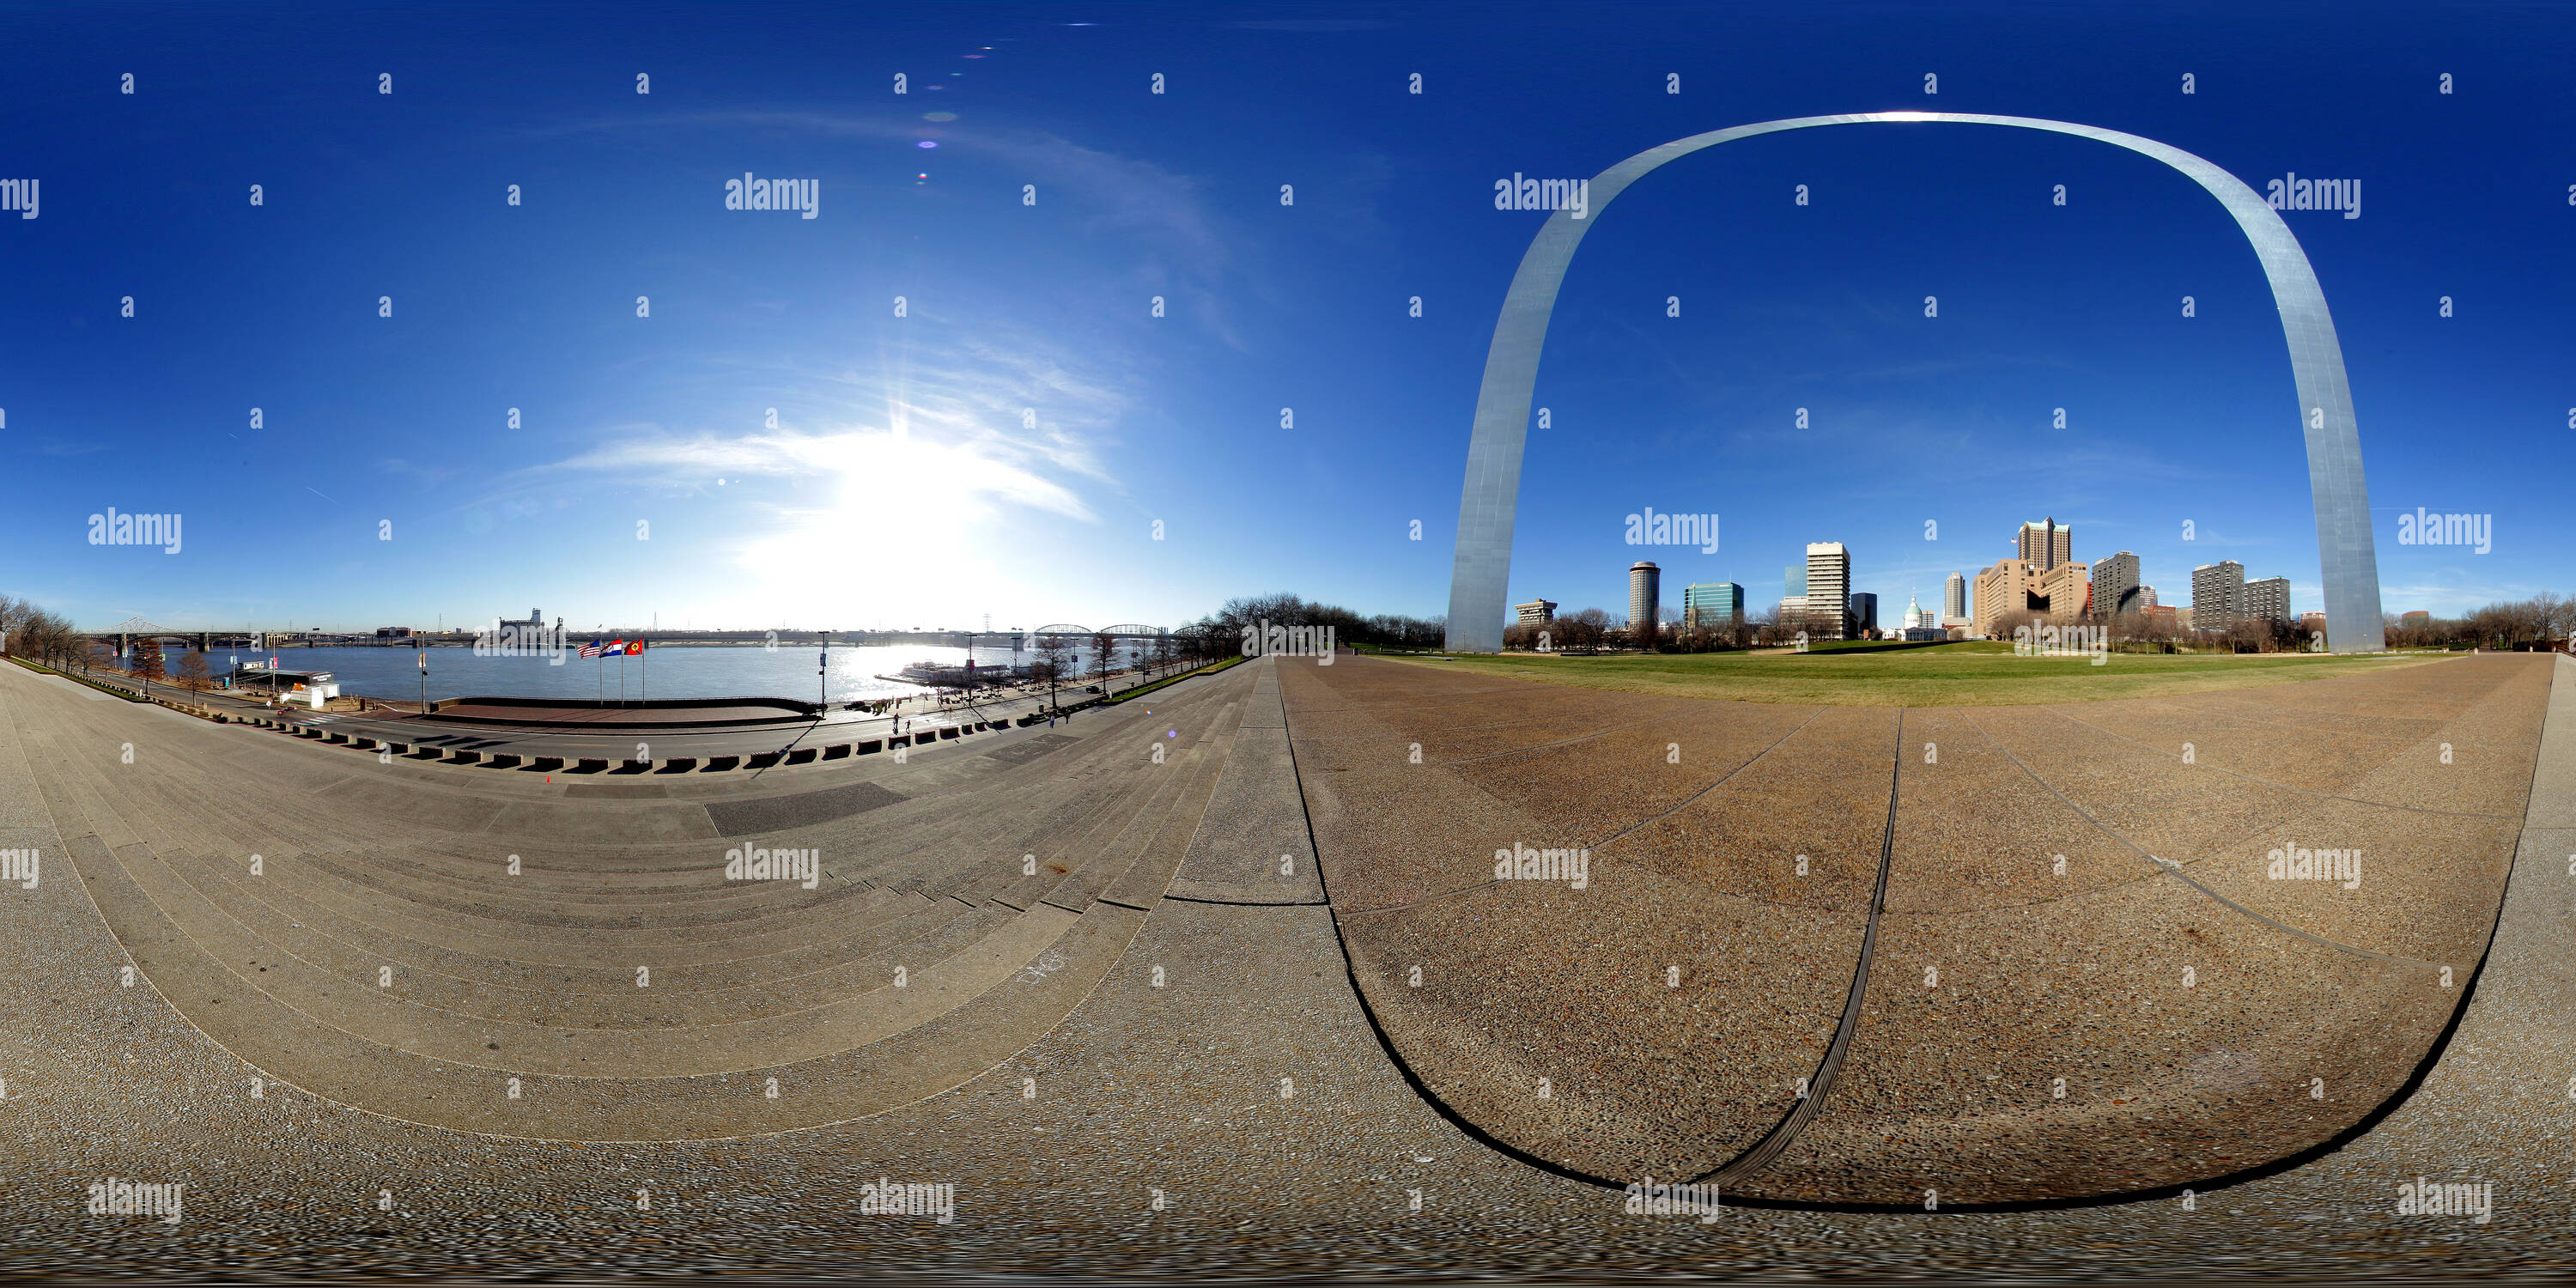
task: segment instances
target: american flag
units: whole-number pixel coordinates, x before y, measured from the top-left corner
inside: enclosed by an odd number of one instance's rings
[[[601,643],[595,639],[591,644],[581,646],[577,653],[580,658],[588,659],[600,657],[603,651]]]

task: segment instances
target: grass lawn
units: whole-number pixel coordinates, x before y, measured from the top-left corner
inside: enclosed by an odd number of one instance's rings
[[[1487,656],[1452,655],[1445,660],[1404,659],[1405,663],[1560,684],[1672,696],[1788,704],[1942,706],[2045,704],[2236,689],[2390,669],[2441,660],[2438,654],[2332,656],[2299,654],[2199,655],[2109,654],[2101,667],[2082,658],[2015,658],[2008,642],[1970,641],[1888,653],[1751,655],[1740,653],[1574,656],[1519,653]]]
[[[1227,669],[1244,661],[1244,657],[1236,656],[1186,672],[1169,676],[1119,693],[1106,699],[1107,704],[1123,703],[1133,698],[1149,695],[1165,687],[1195,676],[1211,675]]]

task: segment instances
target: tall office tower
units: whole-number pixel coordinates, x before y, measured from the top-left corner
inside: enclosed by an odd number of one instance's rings
[[[1878,629],[1877,598],[1876,593],[1856,592],[1849,596],[1849,607],[1853,620],[1852,624],[1856,632],[1874,632]]]
[[[1964,621],[1967,617],[1967,596],[1966,581],[1962,574],[1955,571],[1948,575],[1945,584],[1942,617],[1945,624],[1951,621]]]
[[[1846,547],[1839,541],[1807,544],[1806,589],[1806,629],[1811,640],[1839,640],[1852,638],[1854,631],[1850,610],[1850,560]]]
[[[1658,634],[1660,612],[1659,589],[1660,569],[1652,561],[1640,561],[1630,566],[1631,584],[1629,621],[1632,638],[1640,647],[1652,645]]]
[[[1804,597],[1807,593],[1807,567],[1803,563],[1789,566],[1784,569],[1784,597]]]
[[[2289,584],[2285,578],[2278,576],[2245,583],[2239,616],[2246,619],[2288,622],[2293,620]]]
[[[2063,562],[2037,576],[2031,592],[2051,619],[2070,620],[2089,614],[2092,607],[2091,567],[2081,562]]]
[[[2016,536],[2016,559],[2035,564],[2042,572],[2071,560],[2071,528],[2056,525],[2052,516],[2041,523],[2024,523]]]
[[[1731,582],[1693,584],[1685,588],[1683,600],[1683,625],[1691,628],[1732,629],[1742,625],[1744,617],[1744,592],[1741,586]]]
[[[2144,606],[2140,600],[2139,561],[2134,552],[2122,551],[2092,564],[2092,602],[2094,615],[2107,619],[2139,611]]]
[[[2244,589],[2243,566],[2234,560],[2224,560],[2214,564],[2195,567],[2192,576],[2191,618],[2194,629],[2208,631],[2224,631],[2230,629],[2242,609]]]

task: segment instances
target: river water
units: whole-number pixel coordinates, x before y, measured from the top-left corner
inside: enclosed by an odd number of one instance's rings
[[[698,698],[755,696],[815,700],[819,678],[832,702],[905,696],[929,691],[923,686],[881,679],[916,661],[962,667],[969,652],[965,648],[905,645],[830,647],[828,674],[818,677],[818,648],[809,643],[776,647],[654,646],[640,657],[583,659],[566,652],[559,666],[542,657],[489,657],[463,646],[427,649],[429,698],[480,696],[571,698]],[[385,647],[297,647],[257,654],[241,648],[217,648],[208,658],[210,673],[221,677],[237,665],[272,658],[284,669],[330,671],[346,696],[417,700],[422,690],[417,650]],[[975,647],[976,665],[1006,667],[1015,661],[1011,648]],[[174,646],[165,655],[165,667],[174,673],[181,653]],[[1024,649],[1017,659],[1023,665],[1036,659]]]

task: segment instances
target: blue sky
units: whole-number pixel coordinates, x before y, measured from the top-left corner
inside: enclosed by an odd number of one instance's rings
[[[1827,112],[1920,109],[2072,119],[2172,142],[2255,184],[2286,173],[2360,180],[2364,213],[2289,212],[2336,314],[2360,419],[2386,608],[2447,610],[2576,585],[2561,540],[2576,409],[2576,128],[2558,57],[2576,28],[2566,9],[2044,5],[1376,6],[407,7],[13,10],[0,46],[0,176],[41,179],[40,217],[0,216],[0,585],[101,627],[136,613],[167,625],[456,623],[540,607],[571,622],[854,627],[1182,620],[1234,595],[1285,589],[1370,612],[1444,612],[1467,433],[1496,309],[1542,214],[1492,209],[1497,177],[1590,175],[1655,143],[1732,124]],[[2167,602],[2186,602],[2190,566],[2232,557],[2319,607],[2314,525],[2285,348],[2253,255],[2207,195],[2157,164],[2087,141],[1949,124],[1817,130],[1746,141],[1666,167],[1604,212],[1569,273],[1537,385],[1553,427],[1530,437],[1510,590],[1623,612],[1627,563],[1657,557],[1668,585],[1733,579],[1763,604],[1810,540],[1843,540],[1885,614],[2005,555],[2019,521],[2072,523],[2078,559],[2131,548]],[[1642,508],[1721,515],[1718,553],[1627,547],[1624,518]],[[2493,515],[2490,552],[2398,545],[2396,514],[2417,508]],[[818,216],[724,209],[724,180],[744,174],[817,181]],[[179,513],[181,553],[87,543],[91,514]]]

